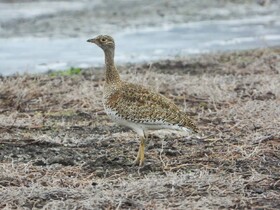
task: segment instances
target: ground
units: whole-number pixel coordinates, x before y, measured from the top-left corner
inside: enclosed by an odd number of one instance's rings
[[[170,98],[196,122],[200,130],[200,136],[181,136],[175,133],[150,133],[145,166],[140,168],[131,164],[136,156],[139,142],[135,133],[128,129],[114,124],[104,113],[101,101],[104,77],[102,69],[87,69],[72,75],[60,75],[52,74],[34,75],[26,74],[0,78],[0,162],[0,209],[29,209],[33,208],[58,209],[193,209],[280,209],[280,136],[279,132],[280,122],[280,48],[273,48],[211,55],[201,55],[197,57],[158,61],[151,64],[130,64],[119,67],[123,80],[142,84]]]

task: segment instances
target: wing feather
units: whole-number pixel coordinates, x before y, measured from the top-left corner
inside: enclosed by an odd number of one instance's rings
[[[189,128],[193,130],[193,131],[197,131],[197,128],[184,112],[180,111],[178,107],[174,103],[164,96],[153,92],[139,85],[128,83],[123,83],[121,87],[116,90],[107,97],[104,105],[112,110],[117,112],[120,117],[126,120],[137,122],[145,123],[149,124],[150,122],[171,125],[176,125]]]

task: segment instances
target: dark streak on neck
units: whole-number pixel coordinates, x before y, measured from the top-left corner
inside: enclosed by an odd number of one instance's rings
[[[105,77],[106,77],[105,79],[107,84],[118,84],[116,83],[120,82],[120,77],[117,68],[115,67],[114,60],[114,48],[110,48],[112,49],[106,49],[104,50],[105,56],[105,64],[106,68]]]

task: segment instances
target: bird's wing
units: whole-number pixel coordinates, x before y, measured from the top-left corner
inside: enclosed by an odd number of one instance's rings
[[[114,91],[108,96],[104,105],[114,111],[122,118],[126,120],[131,121],[147,124],[156,124],[177,125],[183,127],[189,128],[196,132],[197,128],[184,112],[180,111],[178,107],[174,103],[164,96],[153,92],[139,85],[128,83],[123,83],[121,87]]]

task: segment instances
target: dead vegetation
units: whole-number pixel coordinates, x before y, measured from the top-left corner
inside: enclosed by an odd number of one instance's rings
[[[56,77],[45,75],[25,75],[0,78],[0,161],[0,209],[29,209],[34,208],[57,209],[90,209],[94,208],[115,209],[227,209],[235,208],[280,209],[280,75],[280,49],[266,49],[215,55],[206,55],[195,58],[162,61],[147,65],[132,65],[120,67],[124,79],[146,85],[160,92],[173,100],[195,119],[204,135],[201,139],[194,136],[184,137],[171,134],[162,138],[162,133],[151,134],[148,148],[146,164],[142,169],[131,165],[137,150],[138,142],[134,133],[111,122],[103,112],[101,100],[102,92],[103,74],[102,70],[85,70],[79,75]]]

